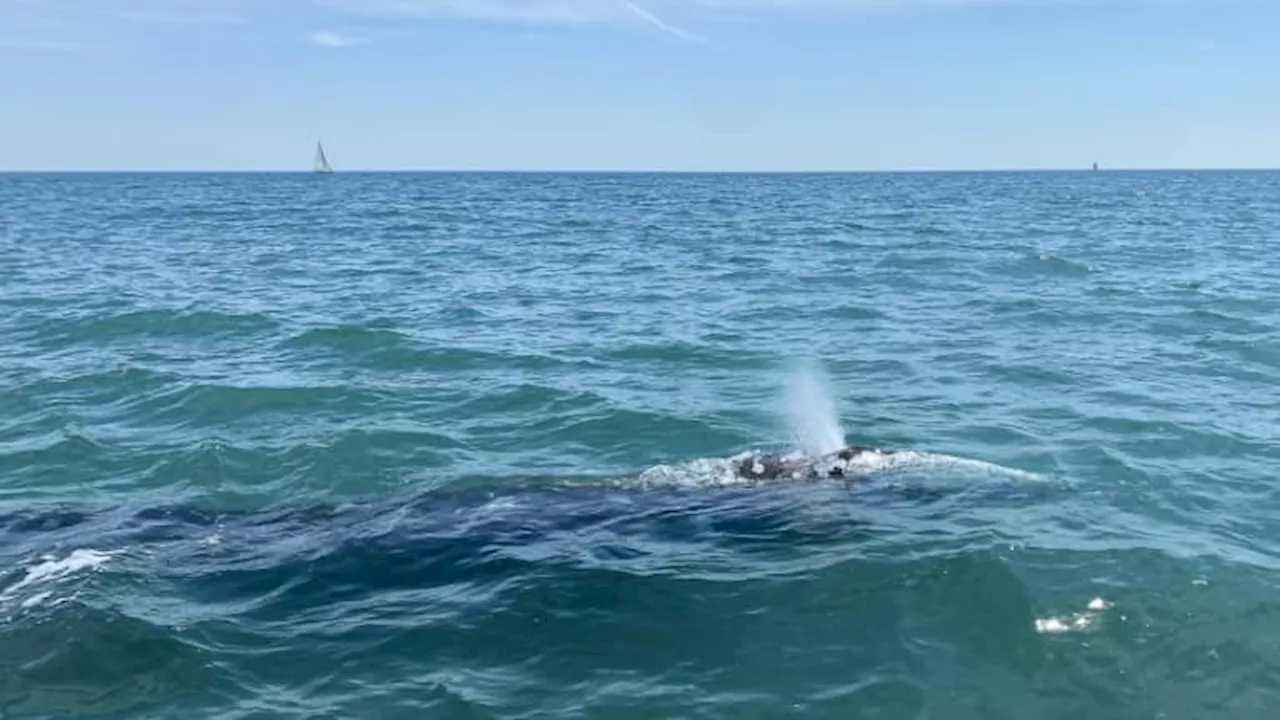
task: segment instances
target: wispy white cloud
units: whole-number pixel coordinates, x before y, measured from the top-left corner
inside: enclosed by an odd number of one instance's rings
[[[261,21],[283,18],[284,8],[300,17],[324,8],[348,15],[381,18],[462,18],[489,22],[589,26],[613,26],[641,28],[694,44],[710,46],[712,41],[696,30],[721,26],[729,20],[768,22],[767,16],[775,11],[788,13],[997,4],[1023,5],[1060,4],[1085,1],[1150,3],[1176,0],[279,0],[269,3],[258,0],[0,0],[0,26],[10,39],[0,41],[0,48],[15,49],[73,50],[82,47],[78,43],[47,39],[60,36],[98,35],[104,20],[174,28],[244,25],[261,14]],[[367,44],[367,40],[324,29],[309,36],[315,45],[336,48]],[[1185,0],[1208,2],[1246,2],[1250,0]],[[312,17],[311,22],[326,23],[330,20]]]
[[[613,0],[315,0],[318,5],[370,16],[431,18],[454,17],[507,22],[583,23],[596,20]],[[615,11],[619,8],[614,4]]]
[[[354,14],[387,18],[458,18],[499,22],[522,23],[621,25],[638,23],[690,42],[709,45],[707,38],[688,29],[686,22],[706,21],[717,22],[730,15],[742,20],[742,13],[761,12],[840,10],[1005,3],[1071,2],[1075,0],[312,0],[316,5]]]
[[[628,9],[631,13],[646,23],[681,39],[700,44],[708,44],[707,40],[700,36],[669,24],[648,10],[640,6],[631,0],[620,0],[624,7]]]
[[[729,10],[778,10],[853,9],[879,7],[905,7],[927,5],[962,5],[966,4],[1072,2],[1076,0],[647,0],[642,6],[632,0],[312,0],[319,5],[365,14],[393,17],[462,17],[500,21],[565,22],[594,22],[619,18],[627,14],[644,16],[645,21],[653,25],[653,20],[666,13],[713,12]]]
[[[788,10],[839,9],[856,9],[942,5],[1021,4],[1044,4],[1055,0],[680,0],[679,4],[699,6],[710,9],[739,10],[748,9]],[[1058,2],[1078,2],[1078,0],[1056,0]]]
[[[310,39],[313,44],[324,47],[336,48],[356,46],[366,44],[367,41],[361,38],[354,38],[330,31],[319,31],[312,34]]]
[[[689,42],[708,44],[706,38],[669,21],[654,8],[661,3],[665,11],[698,10],[700,0],[658,0],[641,4],[636,0],[313,0],[319,5],[356,14],[392,18],[458,18],[498,22],[520,23],[596,25],[640,24]]]

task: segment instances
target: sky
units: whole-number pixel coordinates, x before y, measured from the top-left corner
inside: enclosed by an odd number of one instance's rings
[[[944,170],[1104,168],[1280,168],[1280,6],[1278,0],[0,0],[0,170],[310,170],[317,138],[337,170],[675,170],[681,171]]]

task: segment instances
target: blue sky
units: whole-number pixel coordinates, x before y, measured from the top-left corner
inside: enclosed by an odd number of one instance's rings
[[[315,140],[322,137],[336,169],[612,169],[751,170],[1071,168],[1098,161],[1105,167],[1280,167],[1280,2],[1269,0],[0,0],[0,170],[125,169],[309,169]]]

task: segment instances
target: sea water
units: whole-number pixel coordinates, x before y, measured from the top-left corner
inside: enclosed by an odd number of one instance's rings
[[[1272,718],[1280,705],[1278,445],[1280,174],[1261,172],[796,175],[518,174],[0,175],[0,717],[159,718]],[[750,485],[735,481],[728,459],[753,450],[829,450],[846,443],[893,448],[857,482]]]

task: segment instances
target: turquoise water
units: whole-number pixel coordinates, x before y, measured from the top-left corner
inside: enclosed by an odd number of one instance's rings
[[[0,175],[0,718],[1271,718],[1280,704],[1280,505],[1275,488],[1280,368],[1280,173],[1099,173],[855,175]],[[848,442],[907,450],[850,482],[736,484],[725,467],[737,453],[823,443],[833,432]]]

